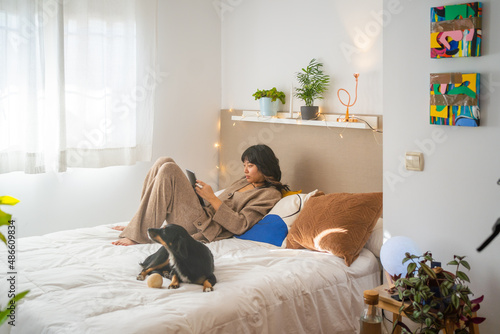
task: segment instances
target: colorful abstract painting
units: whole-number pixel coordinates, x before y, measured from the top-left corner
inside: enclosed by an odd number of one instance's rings
[[[481,56],[482,28],[482,2],[469,3],[436,7],[431,8],[431,32],[430,36],[431,58],[443,58],[460,57]]]
[[[439,125],[462,126],[474,127],[479,125],[480,114],[479,113],[479,98],[480,74],[476,73],[462,74],[464,73],[434,73],[430,75],[430,123]]]

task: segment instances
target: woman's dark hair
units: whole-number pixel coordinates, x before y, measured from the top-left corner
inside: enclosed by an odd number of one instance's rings
[[[273,186],[280,191],[288,191],[289,189],[288,185],[281,184],[281,172],[279,164],[279,160],[274,153],[271,148],[266,145],[262,144],[257,144],[259,145],[254,145],[246,149],[243,153],[241,157],[242,162],[248,161],[250,163],[255,164],[260,172],[264,175],[265,179],[265,187]]]

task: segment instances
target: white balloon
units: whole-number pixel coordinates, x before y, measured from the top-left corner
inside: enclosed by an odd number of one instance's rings
[[[397,236],[391,238],[384,243],[382,247],[380,252],[380,256],[381,262],[385,270],[392,276],[401,274],[403,278],[407,272],[407,267],[410,261],[408,261],[404,264],[402,264],[402,261],[405,257],[405,253],[409,252],[408,253],[419,256],[422,254],[418,246],[411,238],[402,236]]]

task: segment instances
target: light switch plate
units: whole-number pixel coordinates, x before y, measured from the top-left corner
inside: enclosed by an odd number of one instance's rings
[[[423,169],[423,153],[419,152],[406,152],[405,159],[405,166],[407,170],[420,171],[424,170]]]

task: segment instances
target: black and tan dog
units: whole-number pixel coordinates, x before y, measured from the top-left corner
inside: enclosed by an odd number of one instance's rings
[[[204,244],[193,239],[183,227],[169,223],[166,227],[157,229],[149,228],[148,232],[150,239],[163,245],[157,252],[147,257],[140,265],[144,268],[137,277],[138,280],[144,280],[148,274],[158,273],[167,278],[172,279],[168,289],[178,289],[180,282],[193,283],[203,285],[203,292],[213,291],[213,287],[216,283],[216,278],[214,275],[214,261],[213,256],[209,248]]]

